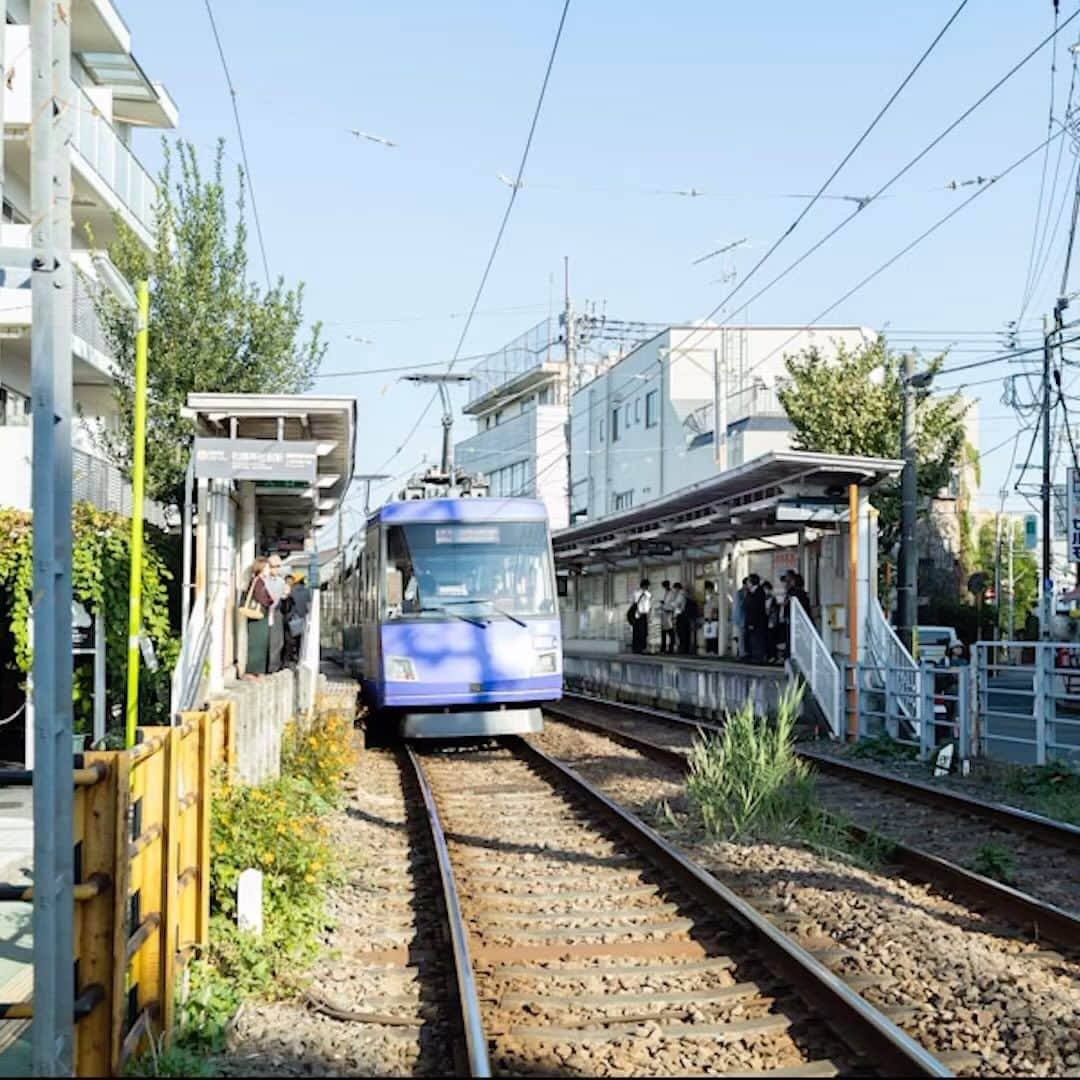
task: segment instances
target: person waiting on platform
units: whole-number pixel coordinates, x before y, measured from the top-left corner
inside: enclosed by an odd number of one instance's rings
[[[768,616],[766,595],[761,583],[760,575],[752,574],[748,577],[749,591],[745,600],[745,619],[749,650],[749,659],[755,663],[763,663],[766,658]]]
[[[703,635],[705,642],[705,649],[707,654],[718,655],[719,651],[719,598],[714,581],[707,580],[704,585],[703,622]]]
[[[293,668],[298,664],[301,653],[303,635],[310,604],[310,595],[302,571],[294,570],[284,579],[290,590],[279,604],[284,621],[285,640],[284,649],[284,661],[287,667]]]
[[[285,638],[284,619],[280,606],[282,600],[288,593],[288,586],[281,573],[282,561],[279,555],[273,554],[267,560],[264,576],[267,591],[274,601],[267,615],[268,633],[268,656],[266,672],[272,674],[282,669]]]
[[[770,663],[775,663],[778,658],[778,645],[780,629],[780,614],[781,604],[775,594],[771,581],[766,580],[761,584],[766,598],[766,660]]]
[[[647,648],[648,634],[648,618],[651,607],[651,600],[650,583],[647,578],[643,578],[638,589],[634,592],[631,604],[627,613],[627,617],[632,629],[632,652],[640,654],[645,653]]]
[[[675,653],[675,631],[673,602],[674,594],[669,580],[664,580],[662,584],[663,592],[660,603],[661,635],[661,653],[666,654]]]
[[[244,678],[254,678],[267,673],[269,634],[267,616],[275,602],[266,587],[265,573],[267,560],[261,557],[256,559],[251,568],[251,578],[240,610],[247,622],[247,643],[244,670]]]
[[[678,654],[689,654],[690,631],[687,598],[681,582],[675,582],[673,586],[673,596],[672,605],[674,617]]]

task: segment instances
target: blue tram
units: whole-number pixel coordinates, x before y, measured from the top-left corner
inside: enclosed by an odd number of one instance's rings
[[[536,500],[489,498],[438,498],[387,503],[369,517],[360,564],[353,568],[360,633],[343,626],[347,660],[357,659],[365,694],[379,721],[408,738],[447,738],[521,733],[541,730],[540,703],[558,700],[563,692],[561,634],[551,542],[544,505]],[[350,645],[361,656],[349,657]]]

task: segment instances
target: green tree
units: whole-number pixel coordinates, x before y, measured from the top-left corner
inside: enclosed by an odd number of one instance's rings
[[[1000,562],[1001,592],[996,598],[1000,630],[1008,631],[1008,572],[1009,534],[1012,530],[1014,613],[1014,630],[1023,630],[1028,614],[1037,611],[1039,572],[1035,556],[1025,548],[1022,523],[1007,519],[1002,521],[1000,555],[997,548],[997,529],[995,520],[987,521],[980,527],[978,535],[978,552],[979,568],[992,585],[995,579],[995,568]]]
[[[210,177],[203,176],[194,146],[179,140],[174,149],[166,143],[164,164],[158,182],[153,251],[148,252],[131,230],[118,220],[118,238],[108,251],[114,265],[130,283],[150,278],[149,354],[146,451],[148,495],[163,502],[179,501],[193,432],[191,422],[180,415],[190,392],[230,392],[297,393],[309,388],[325,352],[319,323],[303,334],[303,284],[288,288],[281,277],[267,291],[248,280],[242,172],[238,172],[235,221],[231,224],[222,166],[223,145],[220,141]],[[129,470],[133,446],[134,329],[132,316],[104,286],[95,291],[95,304],[116,363],[115,392],[122,423],[118,429],[101,435],[102,446],[121,469]]]
[[[787,381],[778,394],[795,431],[794,447],[801,450],[898,459],[901,454],[902,387],[903,356],[889,350],[882,335],[874,341],[852,349],[837,341],[835,356],[826,357],[816,346],[785,358]],[[964,405],[958,393],[938,395],[926,388],[916,390],[916,444],[920,504],[948,484],[953,470],[965,459]],[[889,550],[899,537],[900,487],[898,478],[881,485],[871,498],[878,510],[882,550]],[[944,353],[933,358],[925,368],[936,374],[945,360]]]

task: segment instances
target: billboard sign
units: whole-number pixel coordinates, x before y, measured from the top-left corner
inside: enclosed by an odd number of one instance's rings
[[[299,484],[310,485],[315,482],[318,456],[316,442],[279,440],[214,438],[198,437],[194,440],[195,474],[198,478],[274,482],[290,481]]]

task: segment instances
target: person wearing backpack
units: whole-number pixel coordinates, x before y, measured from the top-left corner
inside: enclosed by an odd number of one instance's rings
[[[646,652],[648,636],[648,618],[651,607],[651,594],[648,579],[643,578],[638,589],[634,593],[630,606],[627,612],[627,619],[632,629],[632,652],[641,654]]]

